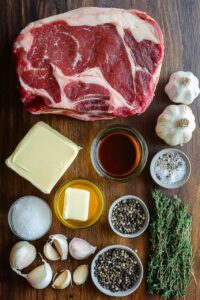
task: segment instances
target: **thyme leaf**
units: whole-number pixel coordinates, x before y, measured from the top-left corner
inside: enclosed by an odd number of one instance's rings
[[[174,296],[178,298],[185,296],[187,287],[190,282],[193,269],[193,254],[191,240],[192,217],[187,213],[188,209],[187,205],[182,204],[180,199],[175,195],[172,199],[162,194],[159,190],[156,189],[152,191],[152,196],[155,202],[156,210],[156,214],[150,225],[150,237],[151,249],[148,266],[147,282],[148,286],[148,290],[150,294],[160,294],[164,299],[168,299]]]

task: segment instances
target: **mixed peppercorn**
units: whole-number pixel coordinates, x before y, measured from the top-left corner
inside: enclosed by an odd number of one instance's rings
[[[125,291],[133,287],[138,279],[140,275],[140,268],[137,260],[133,254],[128,251],[124,249],[113,248],[99,255],[98,259],[97,259],[95,264],[94,273],[98,280],[101,286],[113,292]]]
[[[137,232],[141,229],[143,228],[145,221],[146,218],[145,213],[142,207],[138,201],[134,199],[126,199],[117,203],[113,208],[111,217],[111,221],[113,225],[114,228],[119,232],[123,234],[133,234]]]

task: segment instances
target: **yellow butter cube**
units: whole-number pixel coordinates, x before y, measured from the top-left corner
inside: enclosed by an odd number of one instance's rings
[[[63,218],[66,219],[71,219],[81,221],[86,221],[88,218],[89,206],[90,196],[90,192],[82,189],[74,188],[67,188],[65,191],[64,203],[63,214]]]

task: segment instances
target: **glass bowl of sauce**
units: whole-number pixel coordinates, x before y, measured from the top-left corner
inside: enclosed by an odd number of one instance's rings
[[[115,125],[103,130],[99,132],[95,138],[92,143],[91,150],[91,157],[92,163],[94,167],[98,174],[107,179],[121,182],[125,182],[139,175],[145,167],[148,155],[148,150],[147,145],[144,139],[140,133],[136,129],[123,125]]]
[[[96,223],[100,218],[102,214],[104,207],[104,197],[102,192],[98,186],[90,181],[86,179],[75,179],[70,181],[63,183],[57,191],[54,198],[54,210],[57,217],[60,221],[62,223],[67,227],[72,229],[85,228],[90,226]],[[70,187],[71,188],[76,188],[85,190],[90,192],[90,199],[88,217],[87,221],[81,221],[69,219],[64,219],[63,216],[64,198],[65,194],[65,190]]]

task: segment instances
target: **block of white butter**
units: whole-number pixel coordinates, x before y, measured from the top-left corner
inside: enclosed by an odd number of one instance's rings
[[[73,142],[45,123],[43,122],[38,122],[33,126],[19,144],[11,156],[6,161],[7,166],[26,179],[43,192],[46,193],[50,193],[52,189],[57,182],[75,159],[78,153],[81,148]]]
[[[90,197],[90,192],[82,189],[74,188],[67,188],[65,191],[64,203],[63,212],[63,218],[66,219],[71,219],[81,221],[86,221],[88,218],[89,207]]]

